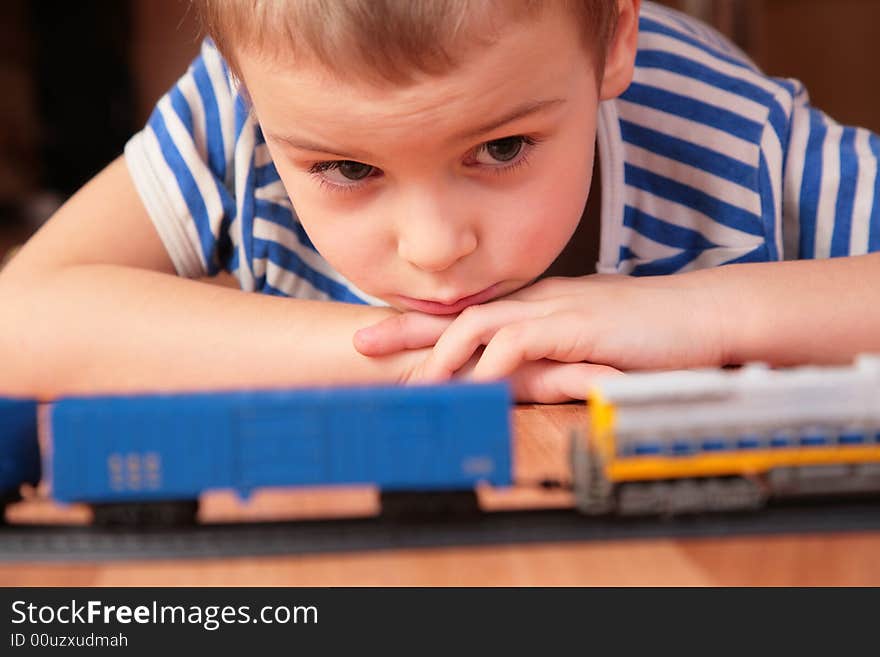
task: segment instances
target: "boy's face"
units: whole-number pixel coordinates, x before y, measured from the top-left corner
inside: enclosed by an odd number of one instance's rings
[[[592,59],[582,46],[575,22],[561,12],[545,11],[541,20],[508,25],[494,45],[472,47],[462,66],[442,77],[426,77],[410,87],[381,86],[336,78],[316,64],[280,65],[242,51],[238,62],[273,159],[302,224],[316,248],[338,271],[362,290],[400,309],[446,314],[516,291],[538,277],[563,249],[576,228],[588,194],[593,162],[599,89]]]

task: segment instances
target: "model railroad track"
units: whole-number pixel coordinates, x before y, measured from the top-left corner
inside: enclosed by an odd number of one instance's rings
[[[831,532],[880,530],[880,497],[832,501],[803,501],[772,504],[757,512],[657,518],[585,517],[572,510],[499,511],[471,516],[427,520],[378,517],[250,523],[201,524],[188,527],[131,529],[116,527],[45,525],[10,525],[0,529],[0,561],[79,561],[202,558],[306,554],[439,547],[578,541]]]

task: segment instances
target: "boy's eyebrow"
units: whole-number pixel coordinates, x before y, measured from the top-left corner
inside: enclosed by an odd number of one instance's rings
[[[279,141],[290,147],[302,150],[323,153],[344,159],[357,159],[361,155],[341,152],[334,147],[328,146],[299,137],[278,135],[266,132],[265,136],[275,141]]]
[[[538,112],[546,108],[566,102],[564,98],[554,98],[523,103],[505,114],[475,128],[470,128],[455,135],[452,139],[458,141],[475,138],[481,135],[492,131],[506,124]],[[345,159],[356,159],[365,155],[363,154],[342,152],[335,148],[305,139],[298,136],[286,136],[267,133],[266,136],[294,148],[302,150],[325,153]]]
[[[466,130],[457,134],[455,138],[459,140],[471,139],[492,131],[506,124],[538,112],[548,107],[560,104],[567,101],[562,98],[549,99],[526,102],[514,108],[509,112],[504,115],[475,128]]]

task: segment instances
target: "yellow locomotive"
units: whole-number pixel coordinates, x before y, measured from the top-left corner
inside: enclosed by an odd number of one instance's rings
[[[572,436],[571,455],[573,487],[578,508],[584,513],[671,514],[758,508],[771,498],[880,492],[880,356],[861,356],[852,367],[804,367],[774,370],[758,363],[735,370],[701,370],[643,373],[605,379],[593,387],[588,398],[590,419],[588,436],[576,431]]]

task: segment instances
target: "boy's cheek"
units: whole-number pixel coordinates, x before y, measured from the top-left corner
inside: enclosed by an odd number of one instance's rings
[[[369,294],[375,293],[362,287],[386,276],[384,272],[388,254],[387,248],[383,251],[374,233],[358,229],[356,217],[349,221],[340,221],[339,217],[328,216],[326,221],[302,221],[303,228],[318,253],[339,273]]]
[[[563,250],[573,234],[577,224],[566,221],[560,222],[560,217],[542,217],[541,219],[511,231],[516,237],[516,241],[510,245],[506,261],[509,266],[513,267],[518,278],[535,278],[548,268]]]

